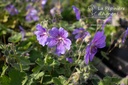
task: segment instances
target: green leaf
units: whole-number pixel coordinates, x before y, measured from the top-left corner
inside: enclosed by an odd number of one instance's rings
[[[41,77],[43,77],[44,73],[45,72],[41,72],[37,74],[36,74],[35,78],[36,80],[40,78]]]
[[[9,76],[11,80],[10,83],[10,85],[22,85],[22,81],[23,81],[26,75],[24,72],[19,72],[18,70],[12,69],[9,71]]]
[[[10,80],[7,76],[3,75],[5,76],[0,77],[0,85],[10,85]]]
[[[22,36],[21,33],[18,33],[13,36],[9,37],[8,41],[11,42],[16,43],[20,41]]]
[[[30,54],[30,60],[34,62],[39,58],[41,58],[41,56],[42,56],[40,51],[36,50],[31,50],[29,54]]]
[[[104,77],[104,79],[100,81],[98,85],[117,85],[119,83],[120,79],[116,77],[111,77],[108,76]]]
[[[2,71],[1,76],[3,76],[8,68],[7,64],[6,66],[5,64],[2,68]]]
[[[55,85],[66,85],[66,81],[65,77],[61,76],[57,77],[53,77],[52,80]]]
[[[38,58],[36,61],[37,64],[42,67],[43,63],[44,64],[42,59]]]
[[[52,79],[55,85],[63,85],[60,80],[59,78],[55,77]]]

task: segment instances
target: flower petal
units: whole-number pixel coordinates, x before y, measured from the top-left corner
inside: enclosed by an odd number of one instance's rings
[[[45,46],[47,42],[47,38],[49,37],[46,36],[44,36],[39,39],[39,44],[42,44],[40,45]]]
[[[97,52],[97,47],[91,47],[90,50],[91,48],[90,57],[89,55],[89,60],[92,61],[94,57],[94,56]]]
[[[51,47],[56,46],[58,42],[57,41],[55,38],[48,38],[48,43],[49,41],[48,46]]]
[[[66,50],[63,43],[64,42],[60,43],[57,45],[56,52],[62,54],[64,54]]]
[[[71,49],[70,48],[71,42],[69,39],[65,39],[64,41],[64,45],[67,50]]]
[[[49,32],[50,36],[53,37],[58,37],[59,31],[57,28],[58,27],[53,27]]]
[[[73,9],[76,15],[76,19],[79,20],[80,20],[80,12],[78,8],[74,6],[72,6]]]
[[[37,30],[39,31],[46,32],[46,29],[41,26],[41,24],[37,24],[36,27]]]
[[[84,60],[87,65],[89,63],[90,51],[90,46],[87,46],[86,51],[86,55],[85,53]]]
[[[61,27],[60,27],[59,31],[59,35],[66,38],[67,36],[68,38],[68,32]]]

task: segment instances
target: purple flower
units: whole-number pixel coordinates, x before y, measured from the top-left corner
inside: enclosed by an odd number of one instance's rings
[[[73,62],[73,59],[68,57],[67,56],[66,61],[67,61],[71,63]]]
[[[10,4],[8,5],[7,5],[5,9],[12,15],[14,15],[18,14],[18,10],[13,6],[15,5]]]
[[[122,42],[124,43],[126,39],[128,36],[128,27],[127,30],[124,32]]]
[[[36,34],[37,38],[37,39],[39,42],[39,44],[42,44],[40,45],[45,46],[47,44],[48,34],[46,29],[44,28],[39,24],[36,26],[37,31],[33,32]]]
[[[55,27],[54,27],[49,31],[50,37],[48,39],[48,46],[52,48],[52,47],[56,47],[56,52],[55,52],[57,55],[64,54],[67,48],[68,51],[70,48],[71,43],[70,39],[66,38],[68,37],[68,32],[62,28],[61,27],[58,29]]]
[[[47,2],[47,0],[41,0],[41,4],[43,8],[44,8],[44,7]]]
[[[54,18],[56,14],[61,14],[62,11],[60,7],[59,6],[57,7],[52,7],[54,8],[50,9],[50,13],[52,16]]]
[[[90,35],[89,31],[88,33],[84,28],[77,28],[79,29],[75,29],[73,32],[74,36],[75,34],[75,39],[82,39],[82,40],[88,35]]]
[[[107,23],[111,21],[112,19],[112,14],[110,14],[110,16],[106,19],[105,20],[102,26],[102,28],[103,30],[106,24]]]
[[[72,6],[73,9],[76,15],[76,19],[79,20],[80,20],[80,12],[78,8],[74,6]]]
[[[28,6],[27,9],[28,13],[26,17],[27,22],[28,21],[32,21],[33,20],[34,21],[38,21],[39,19],[37,10],[32,7],[33,6]]]
[[[43,5],[45,5],[47,2],[47,0],[42,0],[41,3]]]
[[[104,31],[100,31],[96,32],[96,34],[94,36],[94,37],[90,43],[87,47],[86,49],[86,53],[84,57],[85,63],[88,64],[90,60],[91,61],[92,61],[94,57],[94,56],[97,52],[98,48],[102,48],[105,47],[106,44],[105,39],[106,41],[106,36],[104,35]]]
[[[19,28],[21,32],[20,32],[22,36],[22,40],[24,40],[25,34],[25,29],[24,31],[23,27],[19,26]]]
[[[50,11],[50,14],[53,16],[51,17],[55,17],[55,13],[56,9],[54,6]]]

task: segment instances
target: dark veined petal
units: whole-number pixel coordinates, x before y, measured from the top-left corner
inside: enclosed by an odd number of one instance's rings
[[[97,52],[97,47],[95,46],[91,47],[90,48],[90,53],[89,60],[92,61],[94,57]]]
[[[86,48],[86,53],[84,57],[84,60],[87,65],[89,62],[90,53],[91,53],[90,49],[90,45],[89,44]]]
[[[97,31],[99,32],[95,32],[97,33],[95,34],[93,39],[91,43],[95,44],[98,48],[100,48],[104,46],[100,46],[105,44],[106,37],[107,36],[105,36],[103,31]],[[104,44],[103,44],[103,43],[104,43]]]
[[[59,31],[57,28],[58,27],[53,27],[49,32],[50,36],[53,37],[58,37]]]
[[[67,36],[68,38],[68,32],[61,27],[59,29],[59,35],[66,38]]]
[[[80,20],[80,12],[78,8],[74,6],[72,6],[73,9],[76,15],[76,19],[79,20]]]

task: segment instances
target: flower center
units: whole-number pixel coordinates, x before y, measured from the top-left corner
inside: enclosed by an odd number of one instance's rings
[[[58,40],[63,40],[63,38],[61,37],[59,37]]]
[[[41,37],[45,35],[48,35],[46,34],[48,33],[44,32],[39,36]]]
[[[91,53],[95,53],[97,51],[97,47],[93,45],[91,47]]]

